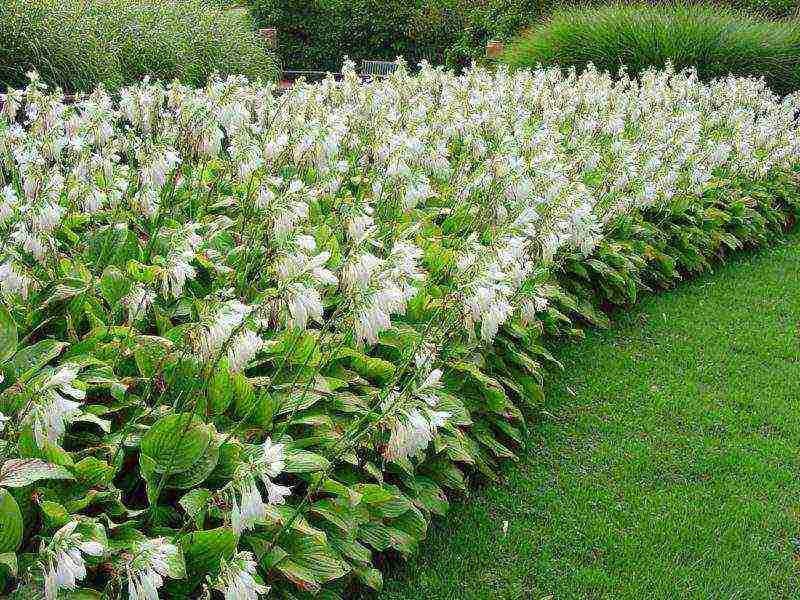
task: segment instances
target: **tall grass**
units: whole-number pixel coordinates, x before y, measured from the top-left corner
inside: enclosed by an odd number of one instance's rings
[[[706,80],[733,74],[744,76],[763,77],[775,92],[785,94],[800,89],[800,23],[794,20],[777,22],[765,20],[720,7],[673,4],[665,6],[619,5],[581,11],[563,9],[555,12],[549,20],[527,32],[508,48],[503,60],[513,68],[556,64],[581,70],[591,62],[600,69],[616,73],[623,65],[633,74],[650,67],[662,67],[669,61],[677,68],[696,67],[700,78]]]
[[[254,30],[249,17],[239,12],[228,11],[216,4],[194,0],[0,0],[0,86],[24,84],[26,71],[36,69],[45,81],[71,91],[89,90],[101,83],[112,90],[140,79],[145,76],[169,80],[176,78],[193,85],[202,85],[211,73],[238,74],[269,79],[277,76],[276,61],[267,52]]]

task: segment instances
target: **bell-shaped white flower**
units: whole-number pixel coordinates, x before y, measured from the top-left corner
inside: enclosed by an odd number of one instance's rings
[[[159,600],[158,589],[163,586],[165,577],[169,577],[170,567],[170,562],[179,551],[177,547],[162,537],[142,541],[135,544],[126,563],[126,570],[128,586],[128,600]]]
[[[85,562],[83,555],[100,556],[104,553],[104,546],[96,541],[86,540],[76,530],[78,522],[73,520],[66,524],[55,533],[50,543],[41,552],[46,558],[43,569],[45,589],[45,599],[50,600],[56,600],[60,589],[72,590],[76,589],[78,581],[83,580],[87,574]]]
[[[270,588],[257,582],[254,576],[257,572],[257,564],[252,554],[248,552],[238,552],[229,560],[221,558],[220,571],[213,584],[213,588],[221,592],[226,600],[256,600],[269,592]]]

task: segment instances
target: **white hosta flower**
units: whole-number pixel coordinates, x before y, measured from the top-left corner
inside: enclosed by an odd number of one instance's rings
[[[44,259],[46,255],[46,244],[41,235],[31,232],[25,223],[17,223],[16,229],[12,234],[11,239],[21,247],[23,251],[29,253],[41,263]]]
[[[377,343],[380,333],[391,328],[391,319],[389,314],[379,306],[373,302],[365,305],[358,310],[355,315],[355,338],[358,343],[366,342],[371,345]]]
[[[55,203],[50,201],[42,203],[38,208],[31,210],[31,220],[33,231],[40,233],[50,233],[56,228],[67,209]]]
[[[275,217],[273,229],[276,236],[280,236],[285,235],[292,231],[298,224],[304,221],[308,218],[308,204],[301,201],[289,201],[287,205],[278,211]]]
[[[0,413],[0,431],[1,433],[4,429],[6,424],[10,419],[10,417],[5,416],[1,411]],[[2,379],[0,379],[0,383],[2,383]]]
[[[343,270],[342,279],[345,286],[350,289],[365,288],[369,285],[375,275],[383,264],[383,261],[370,253],[366,252],[359,254],[349,261]]]
[[[161,537],[143,541],[134,545],[126,565],[126,570],[128,585],[128,600],[159,600],[158,590],[164,583],[164,578],[169,576],[170,568],[169,563],[179,551],[175,545]]]
[[[85,391],[77,388],[72,385],[78,374],[79,368],[72,365],[63,365],[42,381],[38,389],[39,398],[31,409],[26,419],[32,423],[34,435],[38,445],[43,448],[45,441],[55,445],[66,430],[66,426],[80,411],[81,403],[72,399],[83,400],[86,395]]]
[[[253,308],[244,304],[237,300],[229,300],[222,304],[211,319],[205,326],[199,341],[199,353],[207,360],[214,359],[218,353],[228,341],[236,329],[240,327],[246,317],[252,312]]]
[[[56,532],[48,546],[43,548],[41,553],[45,555],[47,559],[43,566],[45,589],[45,599],[50,600],[56,600],[60,589],[72,590],[76,589],[78,581],[83,580],[87,574],[85,562],[83,555],[100,556],[104,553],[104,546],[98,542],[84,539],[82,535],[76,531],[78,521],[70,521]]]
[[[435,436],[438,428],[444,425],[449,416],[447,412],[413,408],[404,415],[399,416],[392,428],[389,441],[383,453],[387,460],[395,460],[415,455],[421,451],[426,449]]]
[[[268,437],[261,446],[260,451],[255,460],[255,466],[258,472],[272,478],[276,477],[285,469],[285,455],[284,444],[280,443],[275,443]]]
[[[481,338],[486,342],[492,341],[497,334],[501,325],[507,320],[514,308],[507,298],[511,290],[503,285],[478,286],[464,304],[467,311],[467,326],[470,333],[474,323],[481,323]]]
[[[338,278],[325,266],[331,255],[329,251],[324,251],[315,256],[300,252],[286,255],[279,261],[276,269],[280,281],[288,281],[307,273],[320,285],[338,285]],[[310,236],[298,236],[298,245],[305,251],[313,251],[315,247],[314,239]]]
[[[283,504],[286,497],[291,494],[291,488],[274,483],[273,479],[282,473],[285,466],[285,452],[283,443],[274,443],[268,437],[262,445],[252,450],[247,459],[239,465],[234,481],[234,493],[232,501],[231,521],[233,529],[238,533],[253,528],[257,522],[266,516],[266,505],[257,484],[257,479],[261,480],[267,490],[268,504]],[[240,498],[236,497],[237,492]]]
[[[266,506],[259,490],[255,479],[252,474],[246,474],[236,486],[241,496],[239,503],[234,496],[231,514],[231,521],[233,530],[238,535],[247,530],[253,529],[258,521],[266,517]]]
[[[2,196],[0,199],[0,225],[4,224],[7,221],[13,216],[14,212],[19,206],[19,199],[15,191],[12,186],[6,185],[2,191]]]
[[[317,290],[307,285],[300,283],[289,284],[286,290],[286,302],[289,312],[289,317],[287,321],[288,328],[303,330],[307,327],[309,320],[321,323],[323,316],[323,308],[321,296]]]
[[[365,214],[354,217],[347,222],[347,232],[353,243],[353,244],[357,246],[373,235],[375,230],[374,224],[374,220],[369,214]]]
[[[291,489],[290,487],[277,484],[270,480],[267,480],[266,485],[268,496],[268,500],[270,504],[278,504],[276,505],[284,504],[287,497],[291,495]]]
[[[182,162],[177,152],[171,148],[165,148],[151,156],[148,163],[141,170],[142,182],[144,186],[159,189],[163,187],[166,183],[168,175]]]
[[[122,300],[122,304],[126,307],[128,314],[128,323],[135,323],[146,316],[155,299],[155,293],[147,289],[143,284],[135,284],[127,295]]]
[[[154,189],[150,187],[144,187],[135,193],[131,200],[131,205],[133,209],[141,213],[146,217],[150,218],[154,217],[158,210],[160,205],[160,197],[158,192]]]
[[[229,560],[222,558],[220,566],[220,572],[213,584],[213,588],[221,592],[226,600],[256,600],[269,592],[270,588],[257,582],[254,576],[257,572],[257,564],[251,552],[238,552]]]
[[[171,253],[167,258],[166,263],[161,275],[161,287],[163,295],[178,298],[182,295],[186,282],[196,277],[196,271],[194,267],[189,264],[187,254],[179,252]]]
[[[547,309],[549,302],[547,299],[539,296],[532,296],[534,297],[525,298],[522,303],[521,308],[522,319],[523,323],[528,324],[534,322],[536,319],[536,314]]]
[[[18,294],[23,300],[27,299],[28,291],[32,281],[25,275],[18,272],[11,263],[0,264],[0,292],[8,294]]]
[[[251,330],[245,329],[233,338],[227,352],[228,363],[229,369],[233,372],[241,372],[251,359],[263,348],[265,344],[264,340]]]

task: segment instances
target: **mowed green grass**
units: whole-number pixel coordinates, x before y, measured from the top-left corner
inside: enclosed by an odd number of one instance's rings
[[[795,234],[771,249],[739,256],[716,271],[669,292],[644,298],[634,310],[619,316],[612,330],[590,332],[585,341],[558,349],[566,371],[551,378],[546,404],[532,426],[531,446],[520,462],[505,469],[503,483],[476,488],[432,529],[417,558],[389,567],[380,600],[504,598],[725,599],[800,598],[800,235]]]

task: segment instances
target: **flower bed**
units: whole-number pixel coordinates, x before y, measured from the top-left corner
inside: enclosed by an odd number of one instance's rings
[[[578,77],[555,70],[452,74],[426,68],[364,85],[349,66],[343,81],[295,86],[280,97],[233,77],[203,89],[149,84],[125,89],[116,103],[100,90],[68,107],[36,82],[8,97],[0,126],[2,181],[0,268],[0,409],[5,438],[0,449],[0,587],[13,598],[175,598],[222,594],[229,598],[257,598],[281,591],[299,598],[350,580],[376,588],[382,583],[373,552],[415,552],[433,516],[448,510],[447,495],[463,489],[469,471],[492,480],[497,461],[512,457],[525,432],[525,412],[538,406],[546,366],[559,364],[546,348],[548,336],[579,336],[583,324],[606,325],[605,309],[633,302],[641,290],[667,286],[739,246],[761,244],[793,222],[799,209],[795,169],[800,153],[795,97],[780,101],[757,81],[733,78],[703,85],[690,73],[648,72],[640,82],[614,80],[591,70]]]

